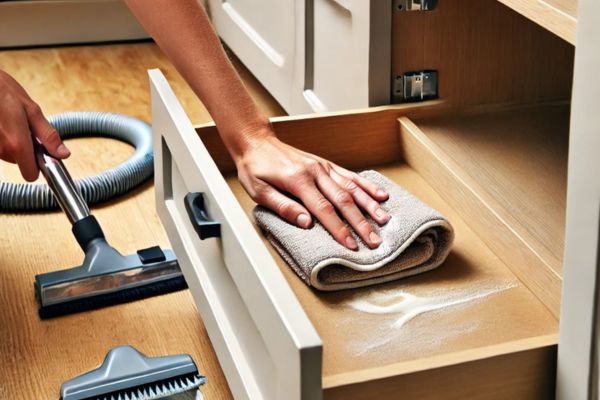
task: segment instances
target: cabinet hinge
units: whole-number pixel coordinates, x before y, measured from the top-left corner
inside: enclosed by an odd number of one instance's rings
[[[437,3],[437,0],[393,0],[393,4],[394,10],[399,11],[429,11],[434,9]]]
[[[395,76],[392,83],[392,97],[393,103],[413,102],[434,99],[438,97],[438,82],[437,71],[431,70],[425,70],[421,71],[414,71],[408,72],[402,75]]]

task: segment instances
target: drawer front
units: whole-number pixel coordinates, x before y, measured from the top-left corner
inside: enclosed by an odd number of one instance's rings
[[[149,73],[151,85],[155,166],[156,206],[214,347],[233,394],[240,399],[317,399],[322,397],[321,384],[321,370],[322,348],[321,340],[277,266],[225,181],[159,69]],[[197,192],[203,193],[205,211],[209,218],[220,223],[220,237],[200,239],[185,207],[185,195]]]

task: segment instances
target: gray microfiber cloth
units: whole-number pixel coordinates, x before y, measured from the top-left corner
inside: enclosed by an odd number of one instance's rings
[[[269,241],[283,258],[307,284],[321,290],[337,290],[361,287],[399,279],[434,269],[443,263],[449,252],[455,234],[449,222],[439,213],[376,171],[368,170],[359,174],[379,185],[389,193],[389,198],[380,205],[392,218],[382,227],[367,216],[367,220],[374,226],[374,230],[382,239],[382,243],[377,249],[371,249],[354,233],[359,247],[357,251],[350,250],[340,244],[317,222],[309,229],[303,229],[290,224],[265,207],[257,206],[253,211],[257,223]]]

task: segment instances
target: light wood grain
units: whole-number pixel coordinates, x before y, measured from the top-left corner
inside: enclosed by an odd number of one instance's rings
[[[337,382],[324,388],[326,392],[334,387],[349,385],[365,370],[379,371],[381,377],[387,376],[387,368],[402,369],[403,363],[417,363],[424,358],[429,368],[433,368],[446,357],[463,351],[541,336],[556,334],[557,321],[547,309],[510,271],[488,248],[434,189],[413,170],[405,164],[398,162],[376,169],[446,215],[456,230],[456,241],[452,252],[445,264],[435,271],[403,280],[370,288],[328,293],[314,291],[303,283],[264,238],[264,241],[304,308],[323,341],[323,382]],[[349,307],[349,301],[365,297],[377,292],[395,292],[403,290],[419,295],[431,296],[446,290],[476,290],[490,285],[497,287],[512,283],[519,285],[466,305],[420,316],[406,325],[399,332],[390,327],[397,316],[366,314]],[[535,362],[538,353],[534,351],[514,368],[524,370],[536,365],[536,370],[519,384],[519,390],[538,390],[547,391],[551,384],[546,378],[547,370]],[[228,177],[228,184],[250,217],[254,205],[235,177]],[[491,361],[479,366],[482,374],[493,374],[500,366]],[[424,392],[441,394],[436,388],[417,378]],[[468,352],[454,359],[454,363],[459,365],[470,361]],[[476,358],[481,359],[498,355],[481,351]],[[528,349],[538,348],[538,342],[534,341]],[[422,376],[436,377],[435,370]],[[393,392],[380,389],[388,396]]]
[[[413,70],[432,69],[439,71],[439,95],[454,105],[496,103],[526,103],[570,99],[572,79],[574,49],[572,45],[564,41],[495,0],[464,0],[460,1],[439,1],[435,10],[423,13],[415,12],[395,12],[393,18],[392,55],[392,74],[399,75]],[[536,1],[519,1],[530,5]]]
[[[401,399],[436,400],[440,399],[449,400],[476,399],[494,400],[511,399],[553,399],[556,359],[556,345],[547,345],[523,351],[507,352],[503,354],[483,358],[457,365],[451,365],[433,369],[420,370],[410,373],[330,388],[325,391],[325,400],[349,400],[394,399],[401,395]]]
[[[497,0],[531,20],[575,46],[576,39],[577,17],[577,0]]]
[[[502,209],[513,217],[515,229],[533,243],[532,246],[557,273],[561,274],[564,243],[567,173],[567,162],[569,139],[569,103],[485,112],[474,115],[457,114],[446,117],[424,119],[416,117],[415,122],[424,133],[469,173],[499,204]]]
[[[566,199],[566,182],[569,114],[567,105],[550,105],[517,109],[489,111],[473,115],[461,114],[429,119],[400,119],[404,158],[426,178],[435,183],[436,189],[446,197],[483,239],[543,301],[555,315],[559,316]]]
[[[379,379],[391,378],[396,376],[425,371],[431,369],[450,367],[454,366],[460,363],[468,363],[486,358],[491,358],[503,355],[522,352],[540,348],[555,346],[558,340],[558,334],[552,334],[548,335],[538,336],[484,347],[479,347],[462,351],[445,354],[432,357],[425,357],[407,362],[334,375],[324,378],[323,387],[327,389],[339,387],[346,385],[352,385]]]
[[[312,115],[272,118],[271,124],[277,135],[284,142],[308,152],[317,154],[333,162],[352,168],[362,168],[372,165],[397,161],[400,156],[397,132],[397,118],[403,115],[419,116],[434,115],[447,108],[445,102],[437,100],[414,104],[406,104]],[[213,124],[206,124],[196,129],[206,147],[219,168],[225,174],[235,172],[235,166]]]
[[[28,214],[0,214],[0,366],[0,399],[36,399],[57,398],[61,382],[97,366],[111,347],[128,343],[151,356],[189,352],[208,379],[204,392],[207,399],[230,399],[231,395],[199,315],[188,290],[128,304],[47,321],[39,321],[32,285],[35,274],[76,266],[82,262],[82,254],[71,234],[67,219],[60,212]],[[158,48],[152,43],[122,45],[70,47],[0,52],[0,68],[16,77],[48,114],[79,110],[109,111],[129,114],[150,121],[150,114],[147,69],[158,67],[166,74],[192,120],[197,123],[206,122],[210,119],[204,108]],[[169,243],[155,211],[153,185],[148,183],[131,194],[92,210],[101,223],[109,241],[125,254],[157,244],[169,248]],[[66,163],[71,172],[77,177],[99,172],[127,158],[133,150],[127,145],[108,139],[79,139],[67,142],[74,154]],[[271,115],[280,115],[284,112],[241,65],[236,62],[246,84],[265,112]],[[0,179],[20,181],[16,167],[1,162]]]

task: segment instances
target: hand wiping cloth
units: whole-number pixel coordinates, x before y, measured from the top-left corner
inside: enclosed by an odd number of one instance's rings
[[[367,220],[374,226],[374,230],[382,239],[382,243],[377,249],[371,249],[354,234],[359,246],[357,251],[349,250],[337,242],[318,221],[309,229],[303,229],[290,224],[271,211],[259,205],[253,211],[257,223],[271,243],[282,257],[307,284],[321,290],[336,290],[354,288],[386,282],[410,276],[434,269],[442,264],[449,253],[454,236],[453,230],[449,222],[439,213],[379,173],[370,170],[361,172],[360,175],[379,185],[389,193],[389,199],[380,205],[392,218],[382,227],[367,216]]]

